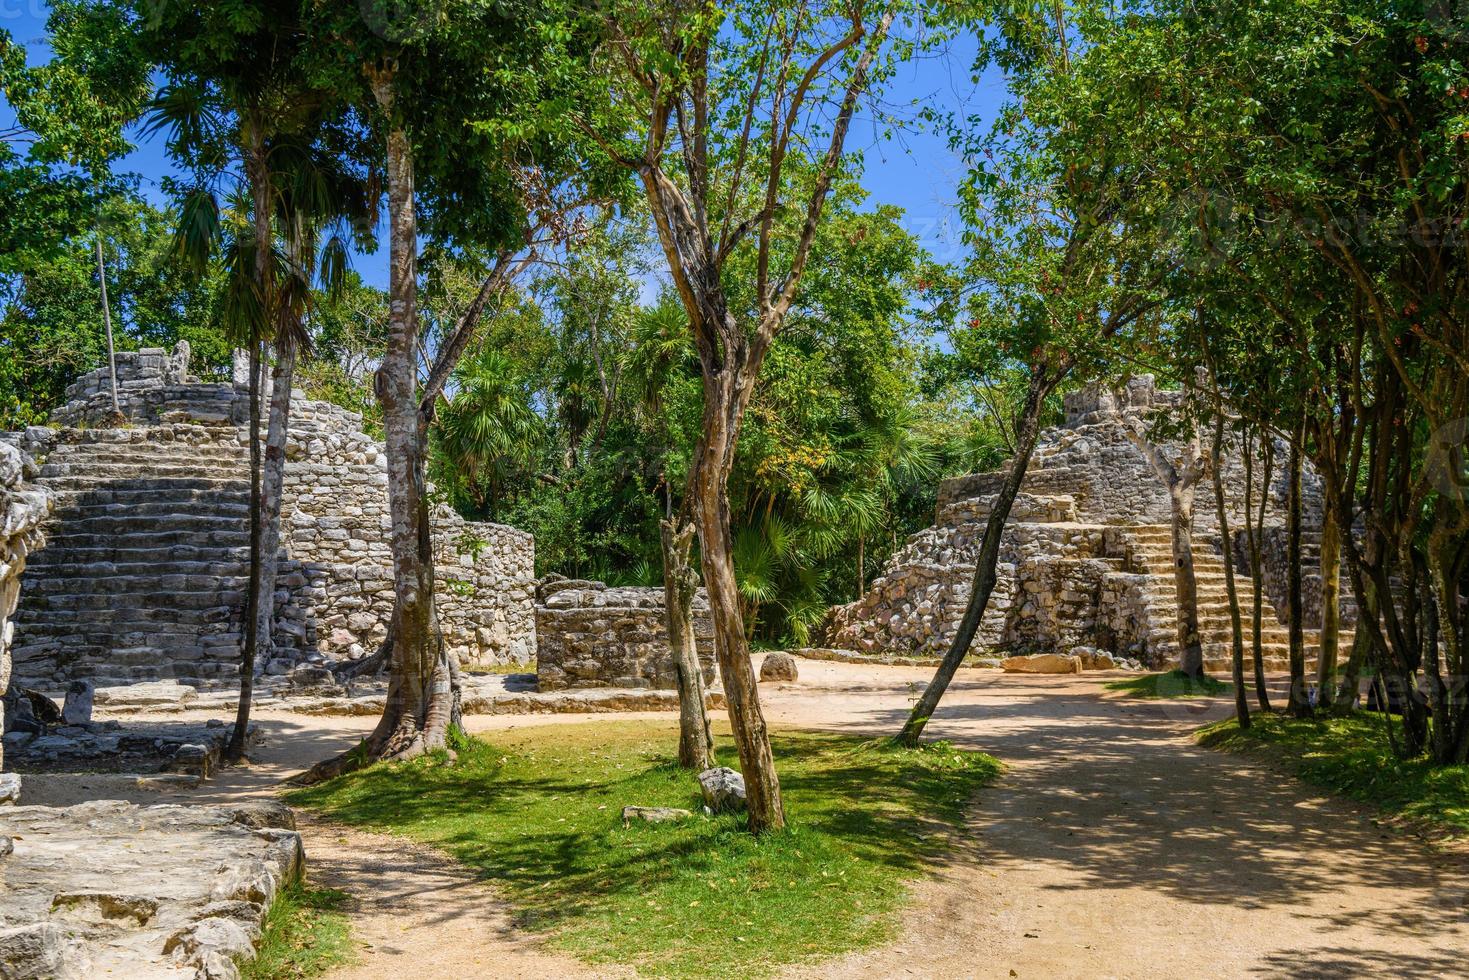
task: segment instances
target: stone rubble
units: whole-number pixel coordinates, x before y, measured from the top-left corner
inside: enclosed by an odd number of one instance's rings
[[[692,811],[683,808],[663,807],[650,807],[629,805],[623,807],[622,816],[624,827],[628,827],[633,820],[651,823],[675,822],[693,817]]]
[[[127,722],[110,719],[82,724],[49,727],[39,734],[28,731],[11,731],[4,736],[7,766],[22,773],[101,772],[141,774],[173,773],[207,780],[219,767],[234,726],[216,718],[205,722]],[[262,735],[253,724],[248,731],[247,745],[259,744]]]
[[[302,846],[289,808],[272,801],[223,806],[146,806],[103,800],[63,808],[20,806],[0,808],[0,839],[10,839],[12,851],[0,857],[5,899],[0,905],[0,976],[65,980],[111,975],[146,980],[231,980],[239,975],[234,960],[252,958],[267,908],[281,888],[299,879],[305,866]]]
[[[790,653],[780,652],[773,652],[766,655],[761,665],[759,677],[761,682],[784,682],[793,683],[798,680],[798,667],[796,659]]]

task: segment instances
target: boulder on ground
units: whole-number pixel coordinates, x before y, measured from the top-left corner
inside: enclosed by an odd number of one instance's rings
[[[760,674],[760,681],[794,682],[798,680],[798,669],[796,659],[790,654],[783,652],[776,652],[766,655],[762,663]]]
[[[21,778],[19,774],[13,773],[2,773],[0,777],[0,806],[7,806],[17,804],[21,791]]]
[[[39,980],[76,976],[76,971],[67,963],[65,938],[61,928],[53,922],[31,923],[14,928],[0,929],[0,965],[4,970],[3,976],[8,980]]]
[[[628,805],[622,809],[622,818],[625,826],[629,825],[632,820],[639,820],[652,823],[672,822],[692,817],[692,812],[686,809],[667,807],[649,807]]]
[[[719,767],[702,771],[698,777],[705,805],[713,812],[734,811],[744,810],[747,806],[745,781],[740,773],[728,767]]]
[[[1037,654],[1009,657],[1000,662],[1004,672],[1040,674],[1062,674],[1081,673],[1083,669],[1082,661],[1078,657],[1055,654]]]
[[[1084,670],[1107,670],[1116,669],[1118,665],[1116,660],[1110,652],[1087,646],[1078,646],[1071,649],[1070,654],[1081,661]]]
[[[89,680],[79,679],[72,682],[67,689],[61,714],[65,725],[88,725],[91,721],[94,698],[94,686]]]

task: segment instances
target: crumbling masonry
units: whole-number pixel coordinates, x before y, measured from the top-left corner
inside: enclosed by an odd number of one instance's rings
[[[1178,659],[1168,492],[1128,433],[1128,423],[1138,417],[1177,409],[1181,394],[1157,389],[1150,376],[1140,376],[1119,392],[1096,387],[1066,397],[1064,425],[1043,431],[1002,537],[998,583],[975,642],[975,651],[1002,654],[1096,648],[1161,668]],[[935,525],[911,537],[859,601],[830,610],[824,631],[826,645],[869,653],[941,655],[956,632],[970,593],[975,559],[992,502],[1006,474],[1003,470],[946,480],[939,489]],[[1223,563],[1212,489],[1207,478],[1198,486],[1193,539],[1205,657],[1211,669],[1224,669],[1229,657],[1229,624]],[[1267,608],[1264,639],[1267,668],[1284,669],[1288,654],[1285,599],[1287,478],[1284,446],[1277,449],[1263,544]],[[1307,649],[1314,649],[1321,618],[1319,552],[1322,501],[1319,480],[1308,469],[1303,485],[1303,571]],[[1227,448],[1222,464],[1231,529],[1236,535],[1235,572],[1243,603],[1250,594],[1242,456],[1237,446]],[[1177,456],[1179,446],[1161,447]]]
[[[57,509],[43,527],[48,544],[31,554],[15,614],[13,656],[17,681],[46,689],[80,677],[105,685],[173,677],[201,687],[232,685],[237,678],[248,555],[248,455],[246,394],[236,382],[204,383],[188,375],[188,347],[183,343],[171,353],[155,349],[117,355],[123,426],[114,424],[107,371],[93,371],[74,384],[51,426],[0,436],[41,463],[35,482],[52,492]],[[361,417],[339,407],[298,396],[293,397],[283,508],[282,554],[276,599],[275,658],[259,666],[269,677],[280,677],[372,653],[380,642],[392,610],[391,560],[387,542],[386,464],[380,442],[362,431]],[[506,526],[465,521],[445,506],[433,511],[440,614],[449,647],[466,666],[527,662],[535,655],[534,542],[529,534]]]

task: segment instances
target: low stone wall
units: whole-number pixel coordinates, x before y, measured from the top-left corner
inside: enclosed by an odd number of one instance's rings
[[[25,482],[34,475],[34,468],[28,457],[11,445],[0,443],[0,696],[8,689],[11,672],[10,648],[13,638],[13,625],[9,620],[17,606],[27,555],[42,543],[40,526],[51,510],[51,500],[48,493]],[[4,705],[0,698],[0,732],[4,727]],[[0,743],[0,766],[3,766],[3,743]]]
[[[536,606],[537,668],[540,691],[594,687],[676,689],[677,670],[669,649],[664,612],[664,593],[661,587],[610,587],[600,582],[577,580],[552,580],[541,585]],[[693,612],[697,647],[706,685],[714,682],[713,629],[706,596],[702,590],[696,595]]]

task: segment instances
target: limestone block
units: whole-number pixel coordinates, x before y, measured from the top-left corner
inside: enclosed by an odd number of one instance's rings
[[[1082,673],[1083,669],[1082,660],[1078,657],[1053,654],[1036,654],[1009,657],[1002,660],[1000,666],[1007,673],[1056,674]]]

